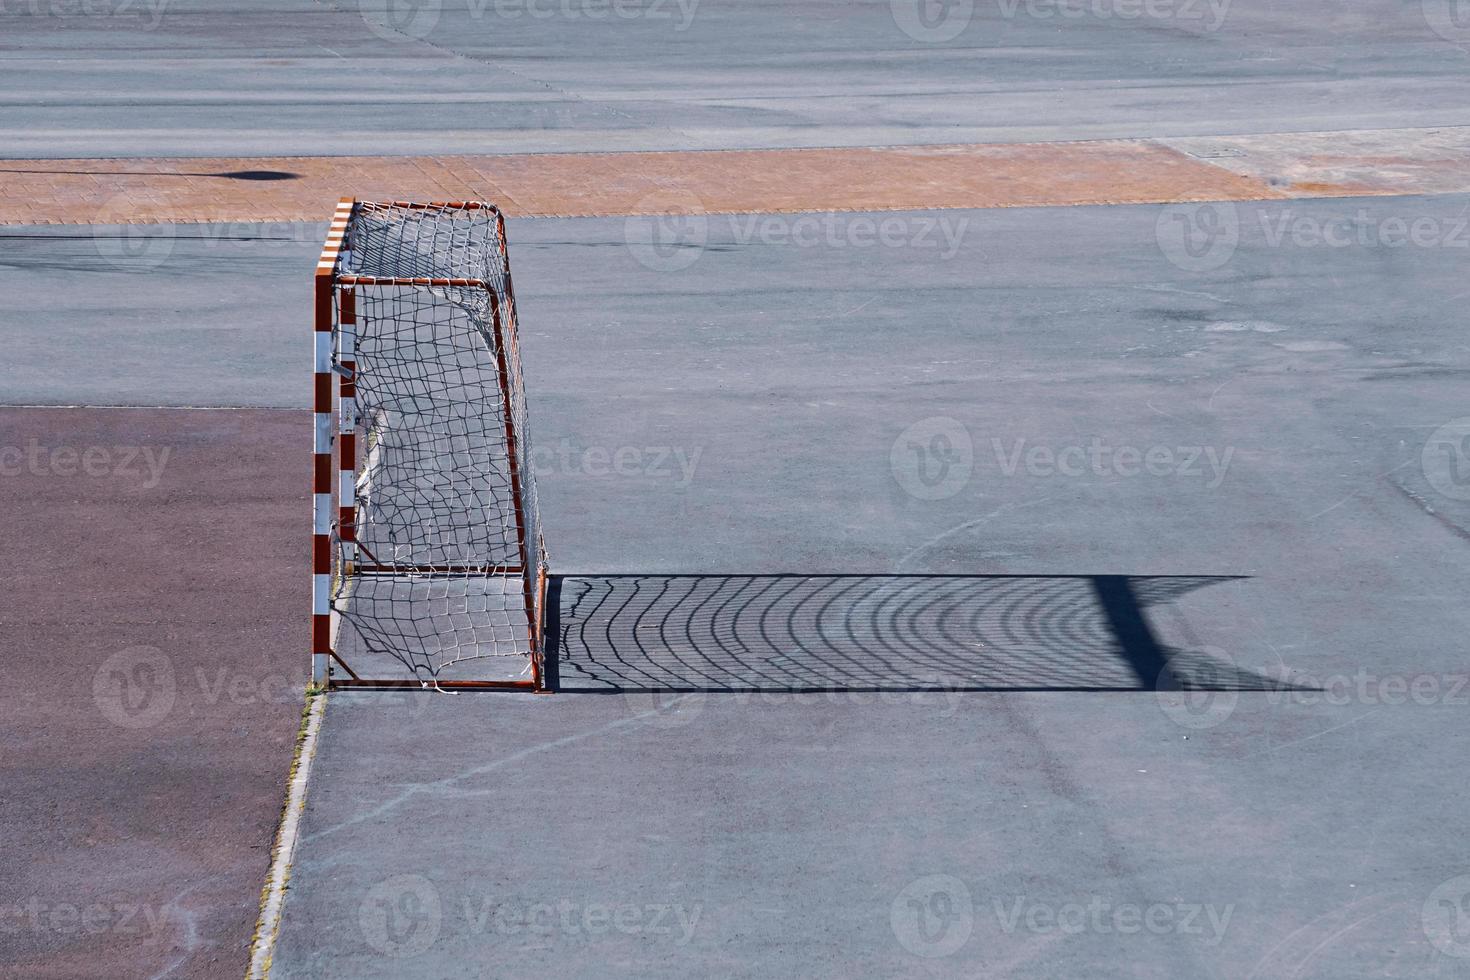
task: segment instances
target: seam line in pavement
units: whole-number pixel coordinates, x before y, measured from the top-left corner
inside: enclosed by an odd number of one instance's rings
[[[262,895],[260,915],[252,945],[246,980],[264,980],[268,979],[283,912],[286,888],[299,839],[311,767],[324,714],[326,694],[318,694],[310,698],[306,721],[291,772],[288,791],[270,871]]]

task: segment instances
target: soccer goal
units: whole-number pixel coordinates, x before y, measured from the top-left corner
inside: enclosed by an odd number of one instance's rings
[[[322,687],[543,688],[543,634],[547,566],[531,464],[516,318],[503,215],[492,205],[473,202],[375,203],[346,198],[336,210],[315,277],[315,436],[312,659],[314,683]]]

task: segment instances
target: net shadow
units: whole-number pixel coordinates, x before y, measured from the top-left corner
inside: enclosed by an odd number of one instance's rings
[[[893,691],[949,690],[1007,691],[1273,690],[1284,685],[1200,649],[1175,603],[1183,595],[1239,576],[771,575],[565,575],[551,577],[547,627],[547,677],[554,690],[571,693]],[[1163,621],[1172,635],[1161,639]]]

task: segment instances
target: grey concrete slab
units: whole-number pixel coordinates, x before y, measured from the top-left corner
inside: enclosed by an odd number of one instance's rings
[[[302,371],[311,341],[311,272],[327,228],[322,224],[7,227],[0,230],[1,329],[6,339],[6,356],[0,364],[0,402],[18,404],[310,407],[310,379]]]
[[[1237,576],[1144,611],[1150,627],[1193,654],[1292,683],[1294,690],[1100,693],[792,692],[763,686],[741,693],[332,698],[276,964],[280,976],[764,975],[1451,976],[1464,969],[1464,789],[1453,774],[1464,751],[1466,610],[1459,591],[1470,513],[1461,388],[1470,360],[1460,321],[1466,199],[1434,198],[702,220],[651,227],[617,220],[515,222],[511,228],[545,532],[554,570],[569,574],[900,572]],[[1035,631],[1089,620],[1054,600],[1015,615]],[[631,655],[626,633],[586,631],[578,656]]]
[[[142,0],[138,3],[8,4],[1,11],[0,146],[9,157],[497,152],[990,142],[1470,124],[1462,47],[1470,38],[1446,0],[1344,6],[1323,0],[1285,5],[1262,0],[1087,0],[968,0],[920,7],[918,0],[780,3],[733,0],[432,0],[415,4]]]
[[[307,412],[0,408],[0,511],[5,515],[0,636],[7,681],[0,705],[0,974],[7,978],[178,977],[238,980],[245,970],[309,674],[305,655],[310,615],[299,586],[310,530],[299,518],[310,506],[298,435]]]
[[[1273,706],[1264,695],[1242,695],[1230,720],[1203,732],[1178,726],[1151,695],[688,696],[662,703],[650,696],[405,697],[397,707],[332,699],[273,975],[281,977],[591,976],[980,976],[1234,977],[1451,976],[1461,963],[1434,947],[1424,925],[1445,921],[1434,891],[1464,871],[1453,850],[1465,800],[1445,776],[1462,750],[1463,706]]]

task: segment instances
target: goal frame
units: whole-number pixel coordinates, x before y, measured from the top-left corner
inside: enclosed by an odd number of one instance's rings
[[[504,297],[488,281],[462,278],[394,278],[345,274],[338,269],[352,217],[361,201],[343,196],[336,207],[315,272],[313,332],[313,404],[314,408],[311,675],[313,689],[324,690],[355,688],[400,689],[524,690],[547,694],[544,643],[547,573],[542,542],[529,540],[519,469],[531,460],[519,460],[508,356],[516,358],[519,379],[518,327],[503,213],[491,203],[470,201],[381,203],[406,209],[481,210],[493,215],[501,253]],[[356,393],[355,332],[340,327],[356,324],[356,286],[421,288],[452,287],[484,289],[489,299],[492,322],[519,552],[519,565],[378,565],[376,557],[365,563],[356,558],[356,437],[354,416]],[[368,575],[390,571],[417,576],[476,573],[520,576],[527,621],[530,679],[441,679],[430,685],[416,678],[363,678],[344,660],[335,646],[342,617],[332,609],[333,575]],[[334,531],[344,552],[334,568]]]

